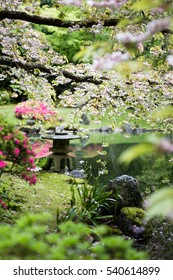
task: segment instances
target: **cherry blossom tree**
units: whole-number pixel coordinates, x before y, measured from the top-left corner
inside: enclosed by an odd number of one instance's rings
[[[144,0],[140,1],[125,1],[121,0],[97,1],[68,0],[60,1],[45,1],[48,5],[44,5],[43,1],[32,0],[34,1],[21,0],[13,1],[5,0],[0,5],[0,47],[0,77],[3,87],[10,87],[13,97],[20,95],[45,101],[50,103],[58,96],[63,106],[72,106],[78,108],[81,115],[85,110],[89,112],[91,118],[101,116],[110,107],[109,115],[112,120],[127,110],[128,119],[135,123],[142,117],[146,119],[151,125],[157,123],[163,129],[172,130],[172,117],[171,110],[167,110],[168,114],[163,114],[163,118],[157,116],[157,109],[161,107],[171,108],[172,100],[172,68],[173,52],[172,43],[173,39],[172,30],[172,1],[153,1],[149,3]],[[43,31],[50,32],[54,26],[59,30],[66,29],[70,33],[81,29],[86,32],[96,34],[109,33],[109,42],[102,42],[95,40],[88,42],[86,47],[81,47],[80,52],[75,55],[74,60],[68,63],[67,58],[53,49]]]

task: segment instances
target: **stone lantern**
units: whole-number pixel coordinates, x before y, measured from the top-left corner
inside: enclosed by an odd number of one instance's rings
[[[58,172],[66,168],[65,167],[66,165],[69,171],[70,169],[70,171],[74,169],[73,166],[72,157],[68,154],[70,150],[69,151],[69,146],[70,140],[80,139],[79,138],[81,137],[78,135],[70,134],[66,131],[55,128],[55,133],[53,134],[48,135],[41,137],[45,139],[53,140],[53,147],[49,150],[53,153],[49,156],[51,160],[51,164],[53,160],[54,162],[54,171],[56,171]]]

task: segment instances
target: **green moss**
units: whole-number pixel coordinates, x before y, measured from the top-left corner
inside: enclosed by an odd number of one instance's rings
[[[118,226],[122,231],[125,234],[134,238],[140,238],[144,239],[152,236],[153,232],[153,227],[150,221],[146,222],[145,217],[145,212],[143,209],[135,207],[125,207],[121,209],[121,212],[118,218],[117,223],[118,221]]]
[[[145,211],[143,209],[135,207],[125,207],[121,209],[121,213],[125,215],[127,219],[128,219],[134,224],[139,225],[143,225],[143,220],[145,216]]]

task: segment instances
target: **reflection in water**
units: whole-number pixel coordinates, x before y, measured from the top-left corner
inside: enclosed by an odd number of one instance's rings
[[[91,166],[93,180],[98,175],[98,171],[101,167],[99,161],[106,161],[106,166],[109,174],[105,174],[100,177],[100,184],[105,185],[110,180],[118,176],[125,174],[135,177],[140,181],[141,191],[148,193],[156,189],[160,186],[165,186],[169,184],[173,183],[173,172],[172,167],[173,163],[170,162],[170,155],[156,154],[152,154],[142,157],[138,158],[132,162],[128,165],[122,164],[118,161],[119,156],[129,147],[138,143],[142,141],[141,135],[135,137],[135,140],[132,136],[127,138],[122,136],[119,140],[117,135],[113,138],[112,133],[108,135],[104,135],[104,138],[100,138],[99,143],[91,143],[87,144],[87,141],[81,143],[81,142],[72,147],[75,151],[75,163],[76,169],[80,169],[81,167],[80,161],[83,160],[87,161],[88,165]],[[108,145],[104,145],[101,143],[106,143],[111,137],[111,142],[116,141]]]

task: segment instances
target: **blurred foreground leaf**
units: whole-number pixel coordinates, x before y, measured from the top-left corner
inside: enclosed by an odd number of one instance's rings
[[[152,217],[160,215],[165,217],[166,216],[172,219],[173,219],[173,188],[167,187],[165,188],[159,189],[159,190],[149,196],[147,202],[147,216],[151,218]]]
[[[138,157],[143,156],[147,154],[152,153],[155,149],[154,145],[151,143],[141,143],[143,144],[136,145],[126,150],[120,155],[119,160],[122,163],[124,163],[128,164],[132,161]]]

